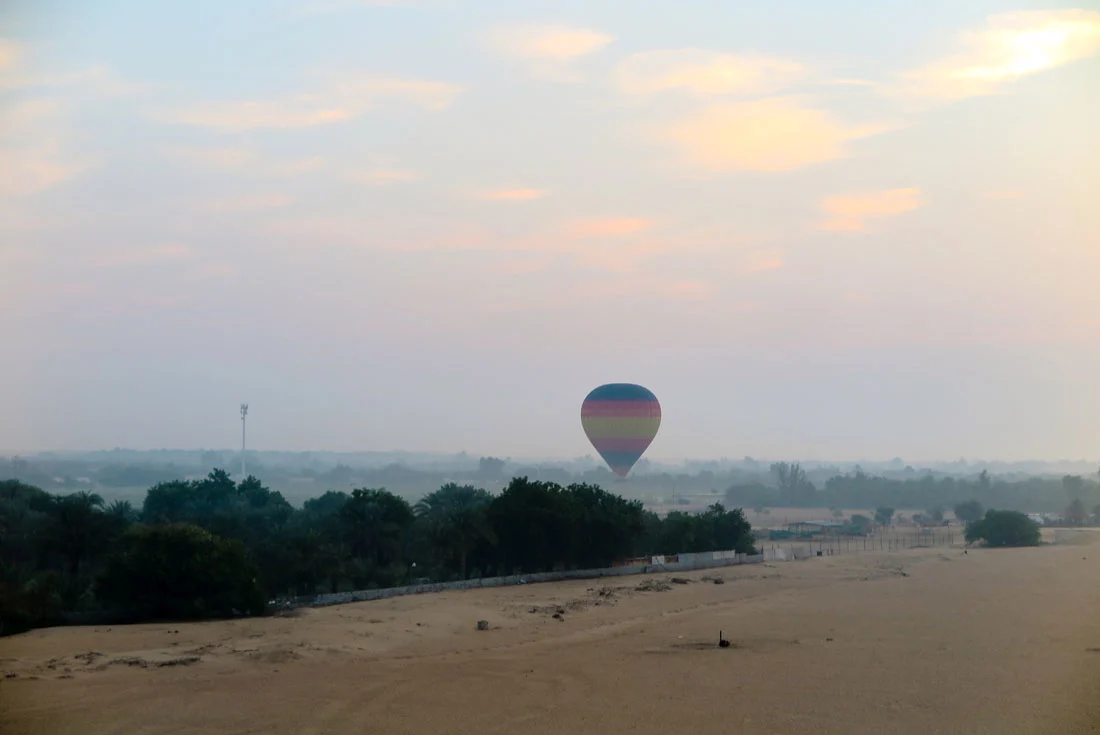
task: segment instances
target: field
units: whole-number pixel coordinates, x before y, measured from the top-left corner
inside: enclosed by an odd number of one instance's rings
[[[1081,542],[1017,550],[918,549],[844,554],[797,562],[750,565],[682,575],[688,582],[644,585],[641,577],[447,593],[309,610],[299,616],[203,623],[42,630],[0,641],[0,730],[6,734],[274,733],[279,735],[357,733],[693,733],[1100,733],[1100,546]],[[720,629],[733,645],[717,647]],[[490,630],[476,631],[477,620],[488,620]]]

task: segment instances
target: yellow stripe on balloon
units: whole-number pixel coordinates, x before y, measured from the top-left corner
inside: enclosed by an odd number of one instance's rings
[[[660,425],[660,417],[588,417],[582,419],[582,427],[590,439],[617,438],[652,438]]]

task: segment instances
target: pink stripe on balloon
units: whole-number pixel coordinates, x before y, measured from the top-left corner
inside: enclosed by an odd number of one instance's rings
[[[600,438],[592,440],[593,446],[600,452],[632,452],[643,453],[652,441],[652,437],[648,438]]]
[[[661,413],[660,405],[655,401],[593,401],[582,404],[582,417],[659,417]]]

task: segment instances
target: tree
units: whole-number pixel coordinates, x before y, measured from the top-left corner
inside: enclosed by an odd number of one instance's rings
[[[875,509],[874,519],[877,524],[881,526],[890,525],[896,510],[893,507],[881,506]]]
[[[608,492],[596,485],[575,482],[564,489],[573,521],[573,535],[571,553],[566,562],[584,568],[603,567],[629,555],[644,527],[642,502],[629,500]]]
[[[781,498],[786,502],[795,505],[814,505],[817,500],[816,488],[808,479],[806,474],[799,464],[792,464],[785,462],[771,464],[771,470],[776,479]]]
[[[983,514],[982,504],[976,500],[972,500],[960,503],[957,503],[954,507],[955,516],[961,521],[968,523],[980,520]]]
[[[715,503],[707,508],[701,517],[702,522],[712,524],[713,551],[730,550],[740,553],[751,554],[756,553],[750,524],[745,517],[742,509],[726,510],[720,503]]]
[[[945,511],[942,506],[937,505],[929,510],[926,517],[933,523],[939,524],[943,522]]]
[[[1079,498],[1075,498],[1069,505],[1065,511],[1065,519],[1067,523],[1074,525],[1083,525],[1087,519],[1088,516],[1084,502]]]
[[[129,501],[125,500],[115,500],[106,507],[105,511],[108,515],[121,520],[128,524],[138,522],[140,515]]]
[[[486,479],[499,477],[505,466],[505,461],[494,457],[481,457],[479,460],[478,475]]]
[[[151,619],[182,618],[198,618],[239,614],[260,614],[265,606],[263,593],[256,580],[256,570],[248,561],[244,545],[239,541],[222,539],[192,524],[170,524],[155,526],[133,526],[119,540],[119,548],[109,559],[96,584],[97,595],[106,603]]]
[[[445,570],[458,573],[461,579],[467,578],[467,565],[470,554],[482,543],[495,543],[496,539],[488,518],[488,510],[492,502],[492,495],[485,490],[471,486],[449,483],[425,497],[413,507],[414,514],[425,529],[442,566]]]
[[[548,571],[557,566],[565,566],[572,555],[573,537],[572,513],[569,500],[563,488],[555,483],[534,481],[524,477],[514,478],[501,494],[494,499],[489,510],[491,524],[498,541],[499,560],[502,573],[511,573],[515,568],[525,572]]]
[[[352,557],[368,562],[375,569],[388,566],[401,561],[406,537],[406,531],[414,519],[411,507],[405,500],[383,489],[363,489],[354,489],[349,499],[339,511],[340,524]]]
[[[1067,475],[1062,478],[1063,490],[1068,497],[1075,498],[1084,495],[1084,478],[1076,475]]]
[[[51,522],[46,533],[49,545],[65,557],[70,580],[76,576],[82,563],[105,548],[108,541],[109,528],[106,515],[101,511],[105,501],[99,495],[82,491],[70,495],[55,497],[51,514]]]
[[[1100,503],[1093,510],[1093,518],[1095,523],[1100,523]]]
[[[870,517],[860,514],[855,514],[851,516],[849,524],[858,535],[869,535],[873,530],[874,523]]]
[[[981,540],[989,547],[1014,547],[1039,545],[1041,537],[1039,526],[1024,514],[1016,511],[999,511],[991,509],[987,511],[983,519],[968,524],[965,534],[967,543],[972,543]]]

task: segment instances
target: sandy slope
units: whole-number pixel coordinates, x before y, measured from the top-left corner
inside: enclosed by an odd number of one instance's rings
[[[0,640],[0,669],[13,677],[0,680],[0,730],[4,733],[128,733],[630,733],[1055,733],[1100,732],[1100,546],[1065,545],[1022,550],[970,551],[938,549],[862,554],[698,572],[666,591],[636,592],[641,577],[615,579],[610,590],[590,581],[403,598],[307,611],[301,617],[213,623],[55,629]],[[721,628],[736,644],[725,650],[714,646]],[[478,618],[493,625],[487,633],[474,630]],[[718,575],[726,579],[720,586],[701,579]]]

